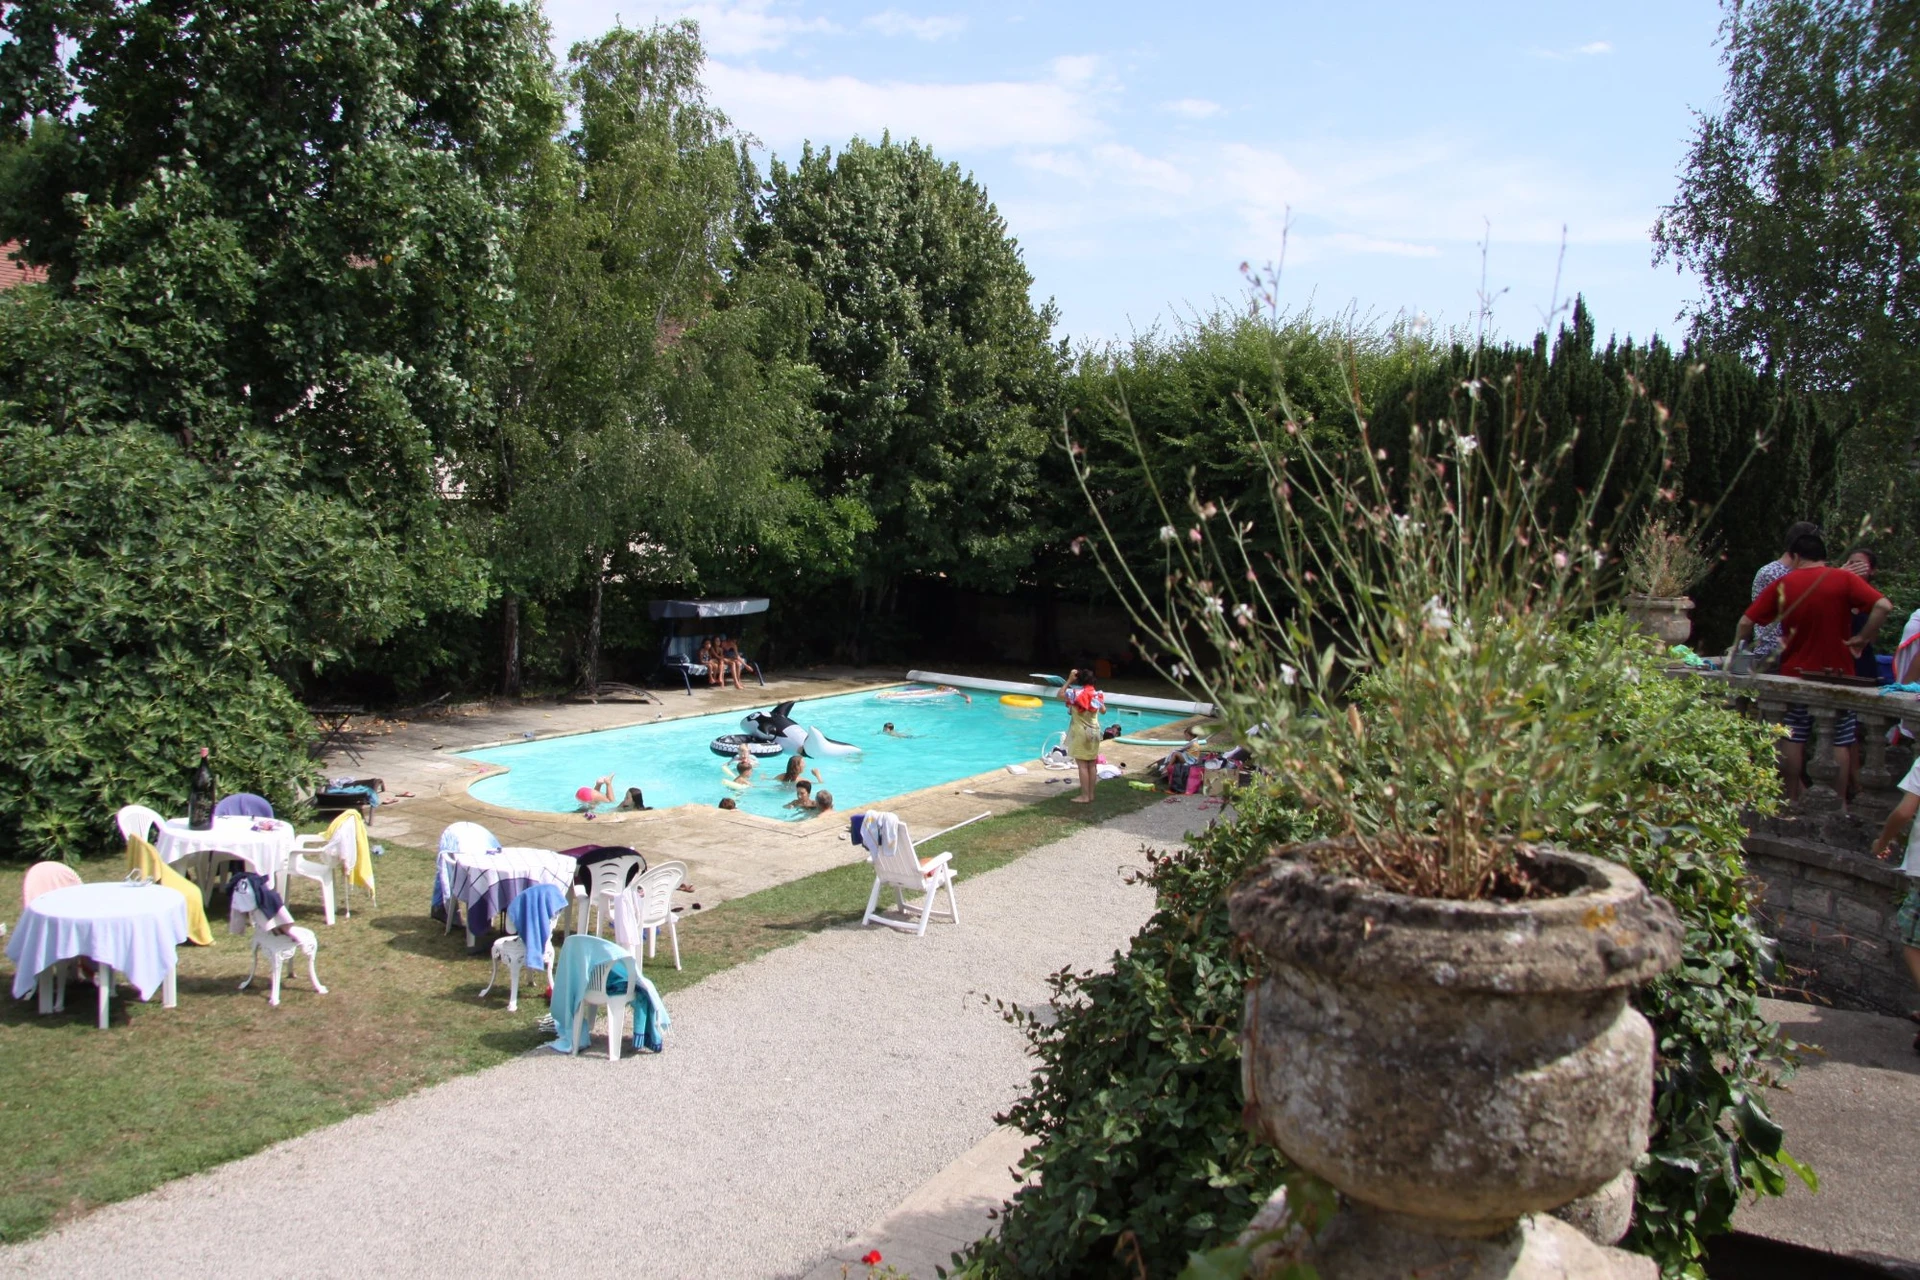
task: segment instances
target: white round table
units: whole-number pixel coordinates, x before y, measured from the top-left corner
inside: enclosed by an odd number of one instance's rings
[[[297,838],[292,824],[278,819],[258,819],[237,815],[214,817],[211,829],[197,830],[189,827],[186,818],[165,821],[159,828],[156,845],[159,856],[170,865],[199,853],[218,852],[232,854],[249,864],[252,870],[278,883]]]
[[[122,973],[146,1002],[157,987],[163,990],[163,1007],[175,1007],[176,947],[188,941],[187,903],[178,891],[156,884],[110,881],[71,886],[42,893],[23,909],[6,954],[17,965],[11,992],[19,999],[38,988],[40,1013],[54,1011],[54,970],[65,961],[86,957],[100,967],[98,991],[98,1026],[106,1028],[114,971]]]

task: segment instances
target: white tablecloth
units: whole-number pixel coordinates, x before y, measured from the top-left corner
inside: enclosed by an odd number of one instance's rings
[[[123,880],[64,887],[43,893],[23,910],[6,952],[17,967],[11,990],[17,999],[34,992],[37,975],[64,960],[85,957],[122,973],[146,1001],[176,966],[176,947],[189,941],[186,901],[177,891],[156,884],[136,885]]]
[[[576,859],[547,850],[527,847],[508,847],[494,853],[461,853],[450,855],[449,896],[466,908],[469,932],[485,925],[493,916],[505,910],[512,897],[534,883],[550,883],[565,892],[572,883],[579,866]]]
[[[189,827],[186,819],[167,820],[160,828],[155,849],[169,865],[201,851],[219,851],[236,855],[249,863],[255,872],[274,880],[281,875],[297,836],[292,825],[280,819],[257,819],[236,815],[214,817],[212,829],[196,830]]]

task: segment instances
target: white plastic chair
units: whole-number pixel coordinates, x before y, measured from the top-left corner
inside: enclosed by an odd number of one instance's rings
[[[129,804],[122,807],[116,812],[115,821],[123,841],[136,836],[152,841],[156,839],[158,829],[164,826],[165,820],[161,814],[149,807],[137,804]]]
[[[249,913],[252,927],[250,935],[251,947],[249,973],[237,989],[245,991],[254,979],[260,957],[264,954],[268,959],[271,975],[270,1006],[278,1007],[284,972],[296,952],[304,955],[308,961],[310,981],[317,994],[328,994],[317,975],[317,937],[310,929],[289,925],[282,934],[274,932],[272,923],[253,901],[250,891],[242,884],[236,888],[236,905]]]
[[[29,868],[22,882],[22,907],[27,907],[42,894],[54,890],[83,884],[81,877],[62,862],[42,861]],[[78,961],[71,959],[58,962],[51,970],[51,978],[42,975],[42,983],[53,983],[52,1011],[64,1011],[67,984],[78,974]]]
[[[637,958],[611,961],[595,966],[589,975],[587,988],[575,1011],[571,1031],[572,1054],[576,1056],[584,1039],[589,1038],[595,1017],[593,1007],[598,1006],[606,1008],[608,1027],[608,1056],[611,1061],[619,1061],[623,1013],[630,1019],[633,1015],[632,1008],[636,1000],[645,999],[638,982],[640,963]],[[629,979],[625,993],[609,994],[607,987],[613,968],[623,963],[629,966]]]
[[[606,859],[589,865],[590,887],[584,895],[575,897],[575,933],[598,933],[604,927],[610,927],[618,898],[628,887],[628,878],[645,860],[638,854],[627,854]]]
[[[648,957],[656,955],[659,931],[663,927],[667,930],[676,971],[682,967],[677,938],[677,921],[673,911],[674,897],[686,874],[684,862],[670,861],[652,868],[637,881],[634,888],[637,892],[641,935],[646,944]]]
[[[906,825],[890,814],[868,814],[865,822],[872,823],[879,816],[892,826],[893,839],[879,841],[871,858],[876,874],[862,925],[878,923],[897,929],[914,931],[917,936],[924,936],[940,889],[945,888],[949,908],[941,914],[957,925],[959,918],[949,851],[924,861],[916,854]],[[919,919],[898,919],[879,914],[877,907],[885,888],[893,888],[900,913],[910,916],[915,908],[908,905],[905,894],[911,892],[925,895],[917,905]]]
[[[351,870],[357,858],[357,820],[342,823],[329,841],[324,835],[308,835],[299,837],[289,854],[282,877],[281,894],[290,901],[290,877],[297,876],[314,881],[320,886],[326,925],[331,926],[335,923],[335,871],[342,872],[345,915],[351,919]],[[307,858],[302,854],[316,854],[317,858]]]

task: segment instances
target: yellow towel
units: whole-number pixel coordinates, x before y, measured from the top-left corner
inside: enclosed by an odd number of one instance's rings
[[[178,892],[187,904],[189,940],[198,945],[209,946],[213,944],[213,936],[206,917],[201,892],[197,887],[162,861],[154,847],[145,839],[137,835],[128,838],[126,845],[126,859],[128,867],[140,871],[150,879]]]
[[[364,887],[371,893],[375,893],[375,881],[372,863],[368,831],[357,810],[348,809],[337,815],[326,831],[324,838],[330,842],[343,824],[351,823],[355,830],[355,860],[350,872],[349,880],[351,884]]]

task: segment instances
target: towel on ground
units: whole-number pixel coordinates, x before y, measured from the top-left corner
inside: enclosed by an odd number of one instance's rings
[[[635,1047],[660,1052],[664,1046],[664,1033],[672,1023],[654,985],[640,975],[640,964],[626,949],[595,935],[575,934],[568,937],[555,961],[551,1010],[558,1037],[547,1046],[561,1053],[574,1053],[573,1024],[595,968],[605,963],[617,966],[607,981],[609,992],[625,991],[627,981],[637,982],[640,992],[632,1007],[633,1039]]]
[[[565,896],[559,888],[547,883],[537,883],[520,892],[509,903],[506,914],[510,929],[523,940],[526,950],[526,968],[536,971],[545,972],[545,952],[549,944],[554,920],[565,904]]]
[[[137,869],[148,878],[180,893],[187,905],[189,939],[195,944],[204,946],[213,945],[213,936],[205,914],[202,892],[183,876],[163,862],[152,844],[138,835],[127,838],[126,847],[126,861],[129,868]]]

